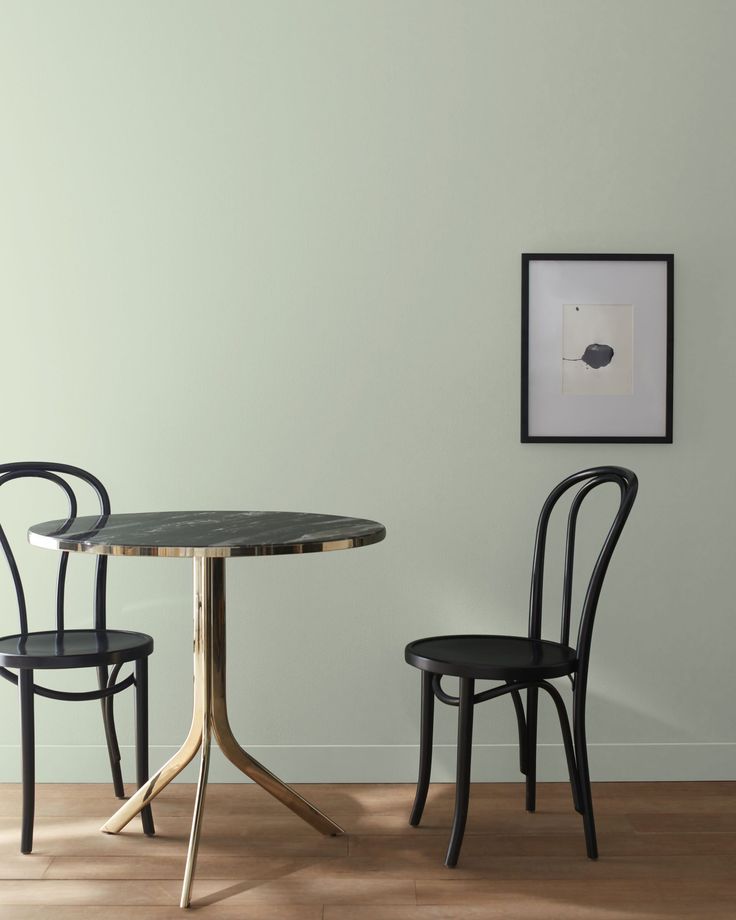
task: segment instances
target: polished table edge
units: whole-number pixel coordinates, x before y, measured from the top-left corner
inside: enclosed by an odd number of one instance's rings
[[[214,546],[192,547],[137,545],[105,545],[89,544],[68,539],[35,533],[31,527],[28,532],[28,542],[37,547],[65,552],[74,552],[98,555],[179,558],[235,558],[316,553],[351,549],[380,543],[386,536],[385,528],[369,534],[343,539],[297,543],[251,546]]]

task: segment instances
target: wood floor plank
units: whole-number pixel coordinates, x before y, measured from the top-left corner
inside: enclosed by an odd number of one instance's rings
[[[674,833],[642,834],[631,831],[627,833],[599,833],[599,845],[603,857],[636,855],[643,858],[660,855],[719,855],[736,854],[736,834],[722,833]],[[493,859],[500,854],[511,856],[547,857],[564,856],[580,858],[585,855],[585,844],[581,834],[469,834],[464,840],[462,852],[463,858]],[[412,833],[401,836],[349,835],[349,852],[351,857],[412,859],[443,858],[449,835],[449,827],[445,835]]]
[[[732,814],[736,822],[736,796],[727,783],[641,784],[593,783],[593,798],[598,816],[670,813],[699,815],[703,813]],[[344,820],[392,816],[399,826],[408,818],[415,788],[407,784],[367,787],[361,784],[342,784],[334,786],[300,785],[295,788],[327,813]],[[37,789],[36,815],[40,817],[89,816],[109,816],[120,806],[109,785],[89,784],[68,787],[63,784],[40,784]],[[276,819],[285,812],[282,806],[254,784],[214,784],[208,792],[208,816],[250,819],[265,817]],[[474,784],[471,795],[471,818],[481,821],[518,813],[524,808],[523,784]],[[171,784],[157,799],[155,809],[159,817],[191,817],[194,789],[188,784]],[[570,790],[566,783],[539,783],[538,813],[567,814],[573,810]],[[445,824],[451,819],[455,791],[451,784],[436,784],[430,789],[424,820]],[[21,788],[16,784],[0,785],[0,816],[20,818],[22,807]],[[298,820],[288,813],[298,834]],[[134,787],[127,786],[128,795]],[[631,790],[621,789],[630,784]]]
[[[148,838],[143,835],[138,821],[132,823],[118,835],[102,834],[99,829],[107,817],[101,816],[94,818],[47,817],[36,819],[34,833],[34,856],[83,856],[90,855],[125,856],[146,856],[164,851],[180,852],[186,848],[191,828],[191,817],[156,818],[156,837]],[[206,815],[202,835],[203,851],[229,855],[234,847],[245,856],[331,856],[348,855],[348,836],[325,837],[303,823],[304,831],[294,835],[292,821],[242,823],[225,819],[210,819]],[[0,818],[0,856],[17,855],[20,838],[20,820],[15,818]]]
[[[37,787],[36,802],[36,815],[53,817],[72,814],[80,816],[112,815],[120,806],[122,802],[114,797],[110,786],[90,785],[76,786],[73,795],[65,794],[63,784],[50,784]],[[274,816],[285,810],[283,806],[257,786],[252,784],[228,784],[215,794],[209,794],[217,788],[214,784],[208,791],[208,814],[214,817],[257,816]],[[156,798],[156,812],[162,816],[191,816],[194,799],[194,787],[190,784],[171,784]],[[0,812],[5,816],[20,816],[22,812],[22,796],[19,788],[10,792],[4,791],[0,798]],[[314,803],[323,810],[328,810],[317,794]],[[127,797],[135,791],[135,787],[129,785],[125,787]]]
[[[512,835],[572,834],[578,837],[582,834],[582,818],[571,809],[562,813],[539,813],[531,814],[520,809],[513,813],[484,815],[474,812],[471,804],[465,835],[507,834]],[[348,833],[352,835],[433,836],[447,837],[452,823],[449,814],[442,819],[435,815],[426,813],[419,828],[410,828],[406,816],[378,815],[342,816],[332,815]],[[616,815],[600,816],[596,823],[600,833],[634,833],[629,815]]]
[[[218,903],[222,901],[230,903],[305,904],[322,904],[416,905],[415,882],[403,879],[382,879],[351,877],[342,878],[331,876],[316,875],[308,878],[288,877],[276,880],[235,880],[225,881],[195,880],[192,907]],[[178,897],[180,882],[157,882],[170,888],[173,897]]]
[[[321,905],[327,903],[416,904],[414,881],[386,879],[325,878],[297,879],[287,877],[278,881],[240,878],[215,880],[196,879],[191,904],[197,908],[226,901],[230,904]],[[0,881],[0,905],[91,906],[106,908],[113,906],[137,907],[168,906],[178,903],[181,886],[181,880],[71,880],[48,879],[40,882],[16,881]]]
[[[675,812],[736,812],[732,783],[595,783],[592,787],[598,813]],[[325,811],[349,815],[367,814],[405,816],[410,810],[414,792],[413,784],[342,784],[328,785],[303,784],[294,787]],[[37,816],[88,815],[110,815],[119,805],[109,784],[38,784],[37,789]],[[254,815],[276,815],[282,807],[256,785],[248,783],[212,785],[208,793],[209,813],[213,816]],[[523,784],[474,784],[471,801],[482,812],[514,812],[523,806]],[[191,784],[170,784],[157,799],[157,808],[162,816],[187,816],[191,814],[194,793]],[[565,811],[571,807],[570,789],[567,783],[542,783],[537,787],[540,811]],[[3,784],[0,788],[0,815],[20,817],[22,797],[20,784]],[[442,812],[453,807],[454,789],[451,784],[433,784],[428,797],[427,810]],[[135,789],[129,784],[126,788],[128,796]]]
[[[498,905],[508,917],[523,916],[530,903],[545,902],[549,916],[569,915],[573,907],[579,912],[573,916],[584,917],[587,910],[609,911],[608,916],[620,914],[650,917],[649,911],[659,911],[666,916],[678,916],[677,911],[688,912],[699,910],[702,918],[711,917],[716,910],[733,912],[736,895],[736,881],[731,879],[714,882],[671,880],[660,882],[647,880],[629,880],[625,885],[617,880],[600,880],[594,885],[584,881],[568,880],[525,880],[518,882],[468,881],[447,882],[417,881],[417,906],[431,905],[454,909],[461,907],[492,907]]]
[[[697,814],[685,813],[645,814],[630,815],[630,822],[636,832],[644,834],[675,833],[736,833],[736,814],[723,814],[714,812]]]
[[[564,879],[589,880],[593,883],[607,879],[723,879],[736,878],[736,855],[689,855],[650,854],[645,860],[639,856],[608,856],[593,862],[579,855],[571,856],[548,855],[540,857],[497,855],[482,857],[464,854],[461,864],[450,872],[443,865],[441,854],[408,854],[378,857],[302,858],[244,857],[239,854],[225,857],[203,854],[197,863],[197,879],[246,879],[304,881],[311,879],[433,879],[447,881],[461,879]],[[43,877],[50,879],[181,879],[185,857],[182,852],[145,857],[53,858]]]
[[[353,877],[402,878],[413,876],[416,881],[433,880],[446,881],[450,874],[454,880],[525,880],[566,879],[589,881],[593,886],[604,880],[675,879],[699,879],[727,880],[736,878],[736,856],[664,856],[642,860],[639,856],[602,858],[595,862],[579,856],[573,857],[548,856],[544,858],[499,856],[491,858],[464,857],[455,869],[449,870],[443,865],[444,853],[440,859],[435,857],[425,860],[398,860],[394,858],[373,859],[356,857],[331,861],[327,870],[334,875],[348,875]],[[315,864],[305,869],[305,874],[317,874],[322,868]]]
[[[196,879],[256,879],[265,880],[311,876],[323,877],[338,876],[346,873],[338,871],[335,864],[348,862],[347,858],[332,859],[328,857],[287,857],[245,856],[241,853],[225,855],[202,852],[197,859]],[[102,857],[93,860],[81,857],[56,857],[52,859],[44,877],[50,879],[180,879],[183,875],[186,849],[182,846],[177,853],[169,851],[164,854],[152,854],[145,857]]]
[[[188,915],[179,908],[177,899],[172,899],[169,906],[126,906],[126,920],[181,920],[188,917],[216,920],[322,920],[323,905],[287,904],[270,905],[262,902],[249,905],[241,903],[229,904],[218,902],[210,904],[194,904]],[[100,920],[114,916],[116,905],[105,911],[99,906],[67,906],[33,904],[29,905],[2,905],[2,920]]]
[[[170,906],[172,902],[170,891],[159,882],[141,882],[137,880],[116,881],[100,880],[93,882],[80,882],[76,880],[43,880],[39,882],[21,881],[0,881],[0,902],[5,910],[5,905],[36,906],[94,906],[101,907],[122,906]]]
[[[43,878],[50,865],[51,859],[33,855],[8,855],[2,854],[0,861],[0,880],[38,879]]]
[[[327,905],[322,920],[673,920],[734,920],[734,911],[729,907],[710,909],[704,915],[702,906],[689,904],[666,903],[636,899],[603,904],[583,903],[552,904],[546,899],[519,898],[516,903],[506,895],[481,905],[401,907],[372,907],[345,905]]]

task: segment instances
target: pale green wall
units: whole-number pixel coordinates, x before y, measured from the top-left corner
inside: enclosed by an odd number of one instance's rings
[[[55,458],[90,467],[108,484],[117,510],[242,507],[313,510],[376,517],[390,529],[386,543],[360,551],[296,558],[233,561],[228,567],[232,720],[243,742],[292,780],[414,779],[419,677],[402,662],[405,641],[440,631],[524,631],[534,518],[547,489],[567,471],[602,462],[629,464],[641,475],[640,499],[611,570],[593,649],[590,741],[596,778],[736,778],[733,649],[736,633],[731,587],[734,564],[734,256],[736,240],[734,3],[561,0],[553,2],[323,2],[4,2],[0,2],[0,293],[2,312],[2,459]],[[520,252],[565,251],[669,251],[676,253],[675,445],[520,445],[518,438]],[[184,561],[115,559],[110,566],[111,623],[154,634],[152,734],[154,764],[185,736],[190,708],[190,570]],[[39,777],[96,781],[106,776],[98,708],[38,701]],[[512,707],[496,702],[477,719],[477,777],[516,777]],[[18,778],[16,700],[3,686],[0,779]],[[441,712],[437,778],[450,776],[455,713]],[[541,757],[545,779],[564,775],[560,750],[550,746]],[[542,741],[559,741],[552,713],[545,705]],[[131,742],[130,699],[120,706],[123,741]],[[20,490],[4,500],[12,519],[28,499]],[[27,550],[34,577],[53,555]],[[42,502],[27,509],[33,520],[57,514]],[[3,631],[13,629],[12,611],[3,603]],[[78,621],[90,613],[85,592]],[[216,778],[234,776],[217,762]]]

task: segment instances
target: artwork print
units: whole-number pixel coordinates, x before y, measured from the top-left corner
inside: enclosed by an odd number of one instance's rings
[[[568,396],[590,396],[629,395],[633,393],[633,304],[599,304],[567,303],[562,305],[562,351],[561,370],[562,394]]]

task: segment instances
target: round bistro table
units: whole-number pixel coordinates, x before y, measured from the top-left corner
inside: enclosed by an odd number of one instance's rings
[[[210,756],[210,745],[213,734],[225,756],[246,775],[324,835],[341,835],[340,827],[251,756],[238,743],[229,724],[226,701],[226,642],[225,563],[226,557],[298,554],[355,548],[379,542],[385,538],[385,527],[378,522],[355,518],[291,512],[223,511],[213,512],[180,512],[113,514],[52,521],[34,525],[27,531],[30,544],[66,552],[132,556],[192,557],[194,573],[194,618],[193,715],[189,734],[180,749],[103,825],[102,832],[117,834],[177,776],[199,751],[201,759],[180,907],[189,907],[201,828]]]

